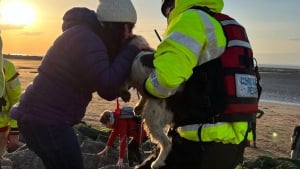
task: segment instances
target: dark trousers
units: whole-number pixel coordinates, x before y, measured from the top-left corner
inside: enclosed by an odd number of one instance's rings
[[[64,125],[66,126],[47,126],[28,124],[18,123],[19,129],[24,138],[26,143],[30,150],[36,153],[42,160],[44,164],[46,169],[84,169],[82,153],[80,147],[78,140],[73,128],[70,126]]]
[[[143,159],[142,154],[140,149],[140,145],[137,142],[137,141],[132,138],[131,139],[128,144],[128,158],[129,166],[131,167],[135,164],[133,163],[139,164],[141,163]]]
[[[251,127],[253,135],[253,142],[255,148],[256,146],[256,122],[252,122],[251,125]]]
[[[244,147],[243,143],[238,145],[228,144],[224,144],[212,142],[208,143],[202,143],[190,141],[187,140],[178,136],[174,136],[172,140],[172,149],[168,156],[166,160],[166,165],[159,169],[234,169],[237,165],[242,163],[243,159]],[[151,162],[155,160],[155,156],[151,156],[154,158],[148,158],[149,161],[144,161],[142,165],[139,166],[135,169],[150,169]]]

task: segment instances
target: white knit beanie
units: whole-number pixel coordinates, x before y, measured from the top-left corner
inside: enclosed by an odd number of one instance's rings
[[[100,4],[98,5],[97,12],[97,16],[99,21],[102,22],[125,22],[136,23],[137,19],[137,16],[136,11],[131,1],[132,0],[100,0]]]

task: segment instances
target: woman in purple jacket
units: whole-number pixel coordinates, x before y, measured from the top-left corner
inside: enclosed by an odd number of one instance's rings
[[[63,18],[63,32],[56,40],[43,59],[41,64],[38,69],[38,74],[27,88],[21,97],[19,104],[11,109],[11,114],[18,122],[20,131],[24,137],[28,147],[36,153],[42,160],[47,169],[84,169],[82,155],[77,138],[72,126],[80,122],[84,116],[87,106],[92,98],[92,93],[97,92],[99,96],[109,101],[119,97],[119,89],[129,75],[132,62],[135,56],[142,50],[150,48],[145,40],[139,36],[133,36],[132,29],[136,21],[136,12],[130,0],[102,0],[98,8],[97,13],[86,8],[74,8],[66,12]]]

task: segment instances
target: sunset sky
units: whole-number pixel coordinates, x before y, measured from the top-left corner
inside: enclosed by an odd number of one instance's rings
[[[239,22],[245,26],[253,48],[255,57],[262,64],[295,65],[300,66],[300,14],[299,10],[300,0],[245,0],[241,1],[233,0],[224,0],[225,4],[224,12],[236,18]],[[3,53],[8,54],[17,54],[36,55],[43,56],[56,38],[61,33],[62,15],[69,9],[73,7],[86,7],[95,10],[98,4],[98,0],[62,0],[58,1],[48,0],[0,0],[0,24],[1,34],[4,42]],[[160,10],[161,0],[132,0],[136,8],[138,15],[138,22],[133,32],[143,35],[155,49],[159,42],[154,32],[156,28],[161,35],[166,27],[166,19],[161,15]]]

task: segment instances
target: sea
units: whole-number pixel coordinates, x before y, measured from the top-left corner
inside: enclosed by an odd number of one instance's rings
[[[286,104],[295,105],[300,105],[300,66],[273,65],[259,65],[259,70],[261,77],[260,83],[262,87],[262,92],[261,96],[260,101],[265,102],[269,102]]]

